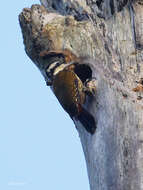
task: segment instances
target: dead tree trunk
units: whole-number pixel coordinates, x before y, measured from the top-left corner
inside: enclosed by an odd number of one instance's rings
[[[42,72],[43,70],[43,65],[41,62],[40,52],[44,50],[51,51],[58,51],[67,49],[74,53],[77,57],[89,57],[83,61],[91,66],[93,74],[98,80],[98,85],[96,89],[96,95],[92,101],[88,101],[87,106],[89,111],[93,114],[97,124],[97,129],[94,135],[88,134],[81,126],[77,126],[85,156],[91,190],[143,190],[143,82],[139,79],[143,78],[143,5],[142,1],[122,0],[76,0],[72,1],[68,0],[40,0],[44,6],[34,5],[29,9],[25,8],[20,15],[19,18],[24,40],[25,48],[27,54]]]

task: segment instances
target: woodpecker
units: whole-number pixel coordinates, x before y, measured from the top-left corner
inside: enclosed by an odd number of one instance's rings
[[[73,121],[77,120],[81,122],[81,123],[84,127],[90,134],[94,134],[94,133],[96,129],[96,124],[93,116],[84,108],[84,104],[86,100],[86,87],[85,87],[83,82],[85,78],[80,72],[79,77],[75,71],[79,70],[79,68],[76,69],[76,67],[78,59],[76,59],[71,56],[71,58],[64,54],[64,59],[61,61],[55,60],[50,63],[45,67],[47,76],[49,77],[51,81],[49,82],[52,82],[47,84],[51,86],[51,87],[53,91],[59,102],[65,111],[69,114]],[[48,54],[44,54],[44,56],[47,55]]]
[[[83,103],[84,105],[86,99],[86,95],[84,90],[84,86],[82,82],[78,76],[72,71],[70,70],[64,69],[55,75],[53,82],[53,91],[58,100],[64,109],[70,116],[73,120],[79,120],[88,132],[92,134],[95,132],[96,126],[95,121],[92,115],[88,112],[86,110],[83,106]]]
[[[50,86],[52,85],[54,75],[65,68],[70,63],[71,66],[68,68],[73,70],[75,63],[78,62],[79,62],[79,60],[76,55],[75,55],[70,51],[67,49],[64,50],[50,51],[45,50],[41,52],[40,53],[39,55],[43,64],[43,68],[42,74],[44,75],[47,85]],[[74,64],[72,64],[73,62]]]

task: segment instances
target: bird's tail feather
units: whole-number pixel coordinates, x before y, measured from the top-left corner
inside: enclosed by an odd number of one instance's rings
[[[94,133],[96,129],[96,123],[93,116],[87,111],[82,107],[82,111],[81,112],[77,117],[77,118],[81,123],[87,131],[88,132],[92,134],[94,134]]]

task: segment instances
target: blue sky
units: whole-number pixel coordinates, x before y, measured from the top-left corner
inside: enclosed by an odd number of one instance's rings
[[[33,4],[39,3],[39,0],[26,0],[4,1],[1,2],[0,20],[1,24],[0,30],[1,54],[0,84],[1,88],[0,99],[0,190],[44,190],[48,189],[53,190],[72,190],[76,189],[89,190],[88,180],[85,162],[78,134],[73,123],[68,116],[63,110],[50,90],[45,84],[44,80],[39,71],[28,57],[24,51],[24,47],[20,27],[18,21],[18,15],[24,7],[29,7]]]

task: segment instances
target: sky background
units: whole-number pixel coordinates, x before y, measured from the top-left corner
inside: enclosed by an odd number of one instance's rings
[[[0,84],[1,88],[0,95],[0,190],[60,190],[89,190],[89,187],[85,161],[79,137],[73,123],[67,114],[63,110],[49,88],[45,84],[45,82],[40,72],[25,53],[21,31],[18,20],[18,15],[24,7],[29,7],[33,4],[39,3],[39,0],[26,0],[4,1],[1,2],[0,21],[0,42],[1,55]]]

